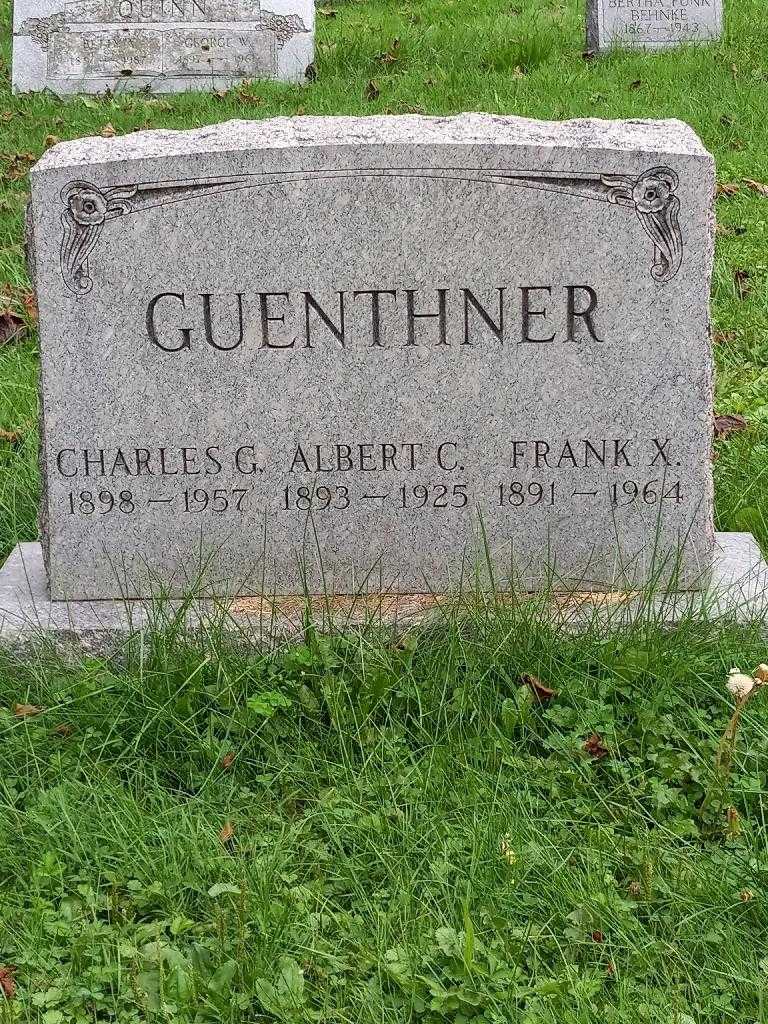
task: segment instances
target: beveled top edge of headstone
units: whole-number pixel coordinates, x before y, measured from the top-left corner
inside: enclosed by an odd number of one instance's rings
[[[693,128],[679,120],[612,120],[590,119],[550,122],[512,116],[477,113],[465,113],[447,118],[417,115],[333,116],[324,117],[304,116],[258,120],[234,120],[191,130],[147,130],[110,138],[90,137],[59,143],[46,152],[31,170],[32,177],[62,168],[165,157],[319,146],[368,144],[519,145],[573,149],[610,149],[711,157]]]

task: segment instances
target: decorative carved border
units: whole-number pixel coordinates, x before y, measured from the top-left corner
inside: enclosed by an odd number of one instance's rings
[[[79,21],[77,10],[69,7],[65,10],[45,17],[24,19],[16,35],[31,37],[43,51],[48,52],[53,35],[125,29],[140,30],[160,34],[180,31],[177,23],[171,20],[161,21],[123,19],[119,20]],[[221,17],[186,19],[181,22],[185,31],[197,29],[212,25],[218,29],[225,28],[231,32],[244,31],[256,31],[271,32],[275,37],[277,49],[281,50],[295,35],[310,31],[298,14],[283,15],[257,10],[252,17],[239,20],[225,19]]]
[[[303,182],[320,182],[343,179],[394,178],[433,179],[518,187],[570,195],[633,209],[646,233],[653,243],[653,261],[650,272],[654,280],[663,284],[673,279],[679,271],[683,256],[683,242],[679,222],[678,176],[671,168],[653,167],[638,176],[591,173],[564,175],[558,172],[510,172],[473,168],[387,168],[323,170],[309,170],[150,182],[102,188],[82,180],[71,182],[62,189],[61,198],[65,208],[61,215],[63,231],[60,259],[62,277],[68,289],[80,297],[91,291],[93,283],[89,273],[89,259],[95,248],[105,224],[119,217],[137,213],[146,209],[224,192]]]

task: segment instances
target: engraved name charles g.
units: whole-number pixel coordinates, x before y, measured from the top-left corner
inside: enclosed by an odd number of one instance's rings
[[[102,448],[62,447],[55,454],[55,469],[61,478],[89,480],[152,477],[215,477],[221,474],[247,476],[263,473],[270,462],[277,462],[279,470],[294,474],[408,473],[430,468],[449,473],[464,472],[466,459],[459,441],[443,439],[429,442],[404,441],[313,441],[302,439],[291,443],[280,453],[268,451],[258,444],[162,446]],[[512,469],[550,470],[640,467],[661,468],[675,464],[671,438],[566,438],[555,439],[511,439],[508,443],[508,466]]]

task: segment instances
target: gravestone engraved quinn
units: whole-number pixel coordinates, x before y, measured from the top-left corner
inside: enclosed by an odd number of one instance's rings
[[[314,0],[16,0],[14,7],[13,90],[20,92],[50,89],[59,94],[147,88],[159,92],[228,87],[236,81],[257,78],[276,78],[301,82],[313,57]]]
[[[718,39],[722,32],[723,0],[587,0],[587,47],[593,50],[609,49],[613,47],[637,47],[655,49],[677,46],[684,43],[705,43]]]
[[[32,171],[31,260],[38,298],[42,364],[43,454],[42,540],[54,599],[142,596],[160,579],[180,590],[207,554],[213,588],[243,592],[301,592],[300,560],[310,589],[348,593],[365,584],[389,591],[418,592],[454,584],[486,543],[501,582],[513,562],[523,585],[537,586],[547,563],[580,590],[647,578],[656,552],[681,552],[682,583],[692,586],[709,564],[713,547],[711,455],[712,391],[708,307],[713,251],[714,162],[691,129],[679,122],[540,122],[475,114],[446,119],[414,117],[330,118],[237,122],[189,132],[151,132],[62,143],[47,152]]]

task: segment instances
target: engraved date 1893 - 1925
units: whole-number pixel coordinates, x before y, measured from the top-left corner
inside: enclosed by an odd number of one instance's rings
[[[73,516],[128,516],[140,511],[163,511],[179,517],[246,514],[291,515],[304,513],[341,514],[351,511],[459,513],[476,508],[500,508],[507,514],[572,506],[578,511],[591,503],[619,508],[654,506],[665,501],[680,504],[684,498],[671,439],[652,438],[645,441],[620,439],[600,440],[511,440],[506,453],[499,452],[497,472],[470,473],[471,456],[458,441],[311,445],[297,444],[267,473],[271,460],[254,445],[238,445],[230,451],[219,446],[196,448],[61,450],[56,457],[57,475],[67,480],[66,512]],[[227,476],[243,486],[224,486]],[[154,485],[148,492],[146,477],[154,478]]]
[[[552,508],[581,499],[606,500],[616,508],[637,504],[649,506],[668,500],[678,504],[683,500],[680,481],[655,478],[641,480],[627,479],[591,489],[565,488],[554,482],[511,480],[493,484],[493,497],[483,488],[481,493],[473,493],[469,483],[448,483],[432,481],[405,484],[385,493],[363,493],[344,485],[290,485],[283,488],[277,501],[264,501],[262,496],[256,496],[254,488],[190,488],[165,497],[141,498],[132,490],[88,489],[67,492],[67,513],[82,516],[130,515],[144,508],[166,507],[184,515],[222,514],[266,510],[275,513],[342,513],[367,507],[394,510],[447,512],[468,509],[493,503],[511,513],[539,508]]]

